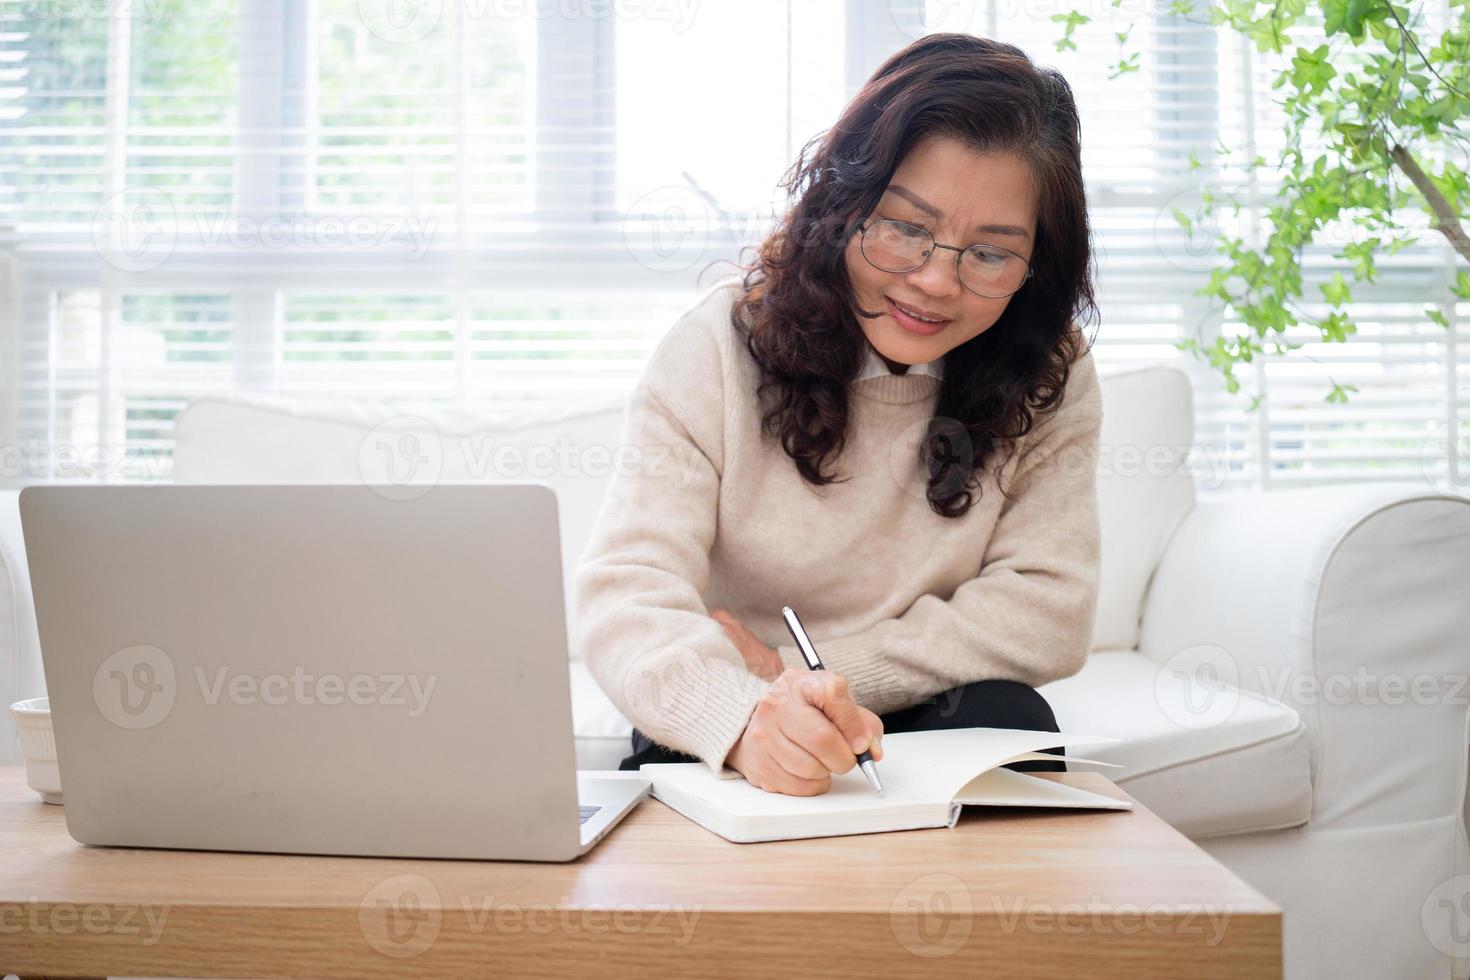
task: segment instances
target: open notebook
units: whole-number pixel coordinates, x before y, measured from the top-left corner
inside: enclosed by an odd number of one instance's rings
[[[652,780],[652,795],[682,814],[728,840],[739,843],[955,826],[963,805],[1130,809],[1132,804],[999,766],[1011,762],[1038,759],[1109,765],[1080,758],[1038,753],[1040,749],[1062,745],[1070,747],[1117,741],[1110,737],[990,728],[971,728],[884,735],[882,760],[877,764],[886,795],[878,796],[858,768],[833,777],[828,793],[812,797],[799,797],[761,791],[728,767],[718,776],[702,763],[646,764],[639,769]]]

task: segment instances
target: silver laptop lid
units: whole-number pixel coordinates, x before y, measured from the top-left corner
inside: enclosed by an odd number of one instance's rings
[[[545,485],[527,484],[440,485],[406,500],[368,486],[69,486],[25,488],[19,504],[71,834],[93,844],[402,856],[566,859],[580,849],[556,495]]]

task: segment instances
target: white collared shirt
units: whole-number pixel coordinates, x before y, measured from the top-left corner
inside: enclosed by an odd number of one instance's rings
[[[892,374],[888,366],[877,353],[871,344],[866,344],[867,355],[864,367],[856,380],[861,380],[872,377],[880,377]],[[931,375],[937,378],[942,378],[942,358],[927,363],[910,365],[908,369],[903,376],[918,374],[924,374]]]

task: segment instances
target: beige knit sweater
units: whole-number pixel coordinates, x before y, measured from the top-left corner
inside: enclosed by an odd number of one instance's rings
[[[767,684],[754,676],[709,609],[726,608],[793,668],[803,664],[779,614],[784,603],[797,611],[828,670],[845,675],[858,702],[881,716],[969,682],[1002,677],[1036,685],[1079,671],[1088,652],[1095,617],[1100,543],[1096,496],[1096,464],[1102,411],[1098,378],[1091,352],[1074,365],[1060,408],[1040,415],[1003,474],[1016,499],[1005,506],[993,472],[984,476],[978,501],[962,519],[941,518],[926,503],[918,446],[937,400],[940,378],[916,373],[865,378],[851,383],[849,439],[834,468],[850,481],[817,489],[806,483],[774,439],[762,436],[756,395],[759,373],[729,317],[739,280],[731,276],[709,288],[658,343],[628,403],[623,425],[623,454],[575,572],[576,648],[613,703],[650,738],[721,768]]]

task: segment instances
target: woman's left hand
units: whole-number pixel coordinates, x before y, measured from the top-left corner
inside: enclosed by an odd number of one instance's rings
[[[727,635],[740,651],[750,672],[763,680],[771,681],[780,675],[784,667],[778,652],[768,647],[740,623],[741,622],[726,610],[713,609],[710,615],[724,628]]]

